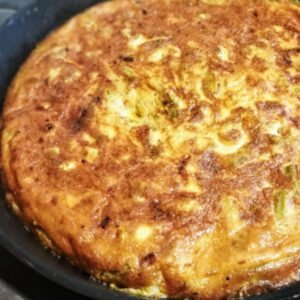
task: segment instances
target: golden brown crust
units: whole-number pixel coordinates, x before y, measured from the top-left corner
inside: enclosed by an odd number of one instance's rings
[[[129,288],[159,287],[154,293],[188,296],[204,299],[222,298],[238,293],[257,293],[267,288],[278,287],[299,279],[300,219],[298,174],[300,142],[299,131],[300,8],[292,1],[246,0],[231,1],[227,0],[153,0],[137,1],[123,0],[100,4],[74,18],[43,41],[26,61],[11,86],[4,107],[2,141],[2,166],[6,183],[23,219],[33,228],[38,228],[53,245],[79,266],[99,279]]]

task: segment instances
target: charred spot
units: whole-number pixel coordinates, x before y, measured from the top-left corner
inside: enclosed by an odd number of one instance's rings
[[[106,229],[110,223],[111,222],[111,218],[108,216],[106,217],[101,221],[100,226],[102,229]]]
[[[294,49],[290,49],[281,51],[281,56],[279,58],[279,64],[284,65],[282,66],[287,66],[287,67],[292,65],[292,62],[291,55],[295,55],[300,53],[300,48],[296,48]]]
[[[142,9],[142,13],[144,16],[148,15],[148,11],[146,9]]]
[[[77,117],[76,115],[72,121],[71,126],[74,131],[80,131],[86,125],[88,117],[88,110],[87,108],[83,108],[78,112]]]
[[[93,96],[93,102],[97,104],[101,104],[102,102],[102,100],[100,96]]]
[[[88,162],[84,159],[82,159],[81,162],[82,164],[86,164]]]
[[[149,152],[151,157],[156,157],[158,156],[160,152],[159,147],[151,145],[149,147]]]
[[[85,121],[88,115],[88,111],[87,109],[83,109],[80,113],[78,119],[77,118],[77,123],[78,125],[82,125]]]
[[[113,186],[109,186],[106,191],[108,193],[113,193],[114,189]],[[97,212],[97,211],[96,210],[96,212]]]
[[[224,279],[226,279],[226,281],[230,281],[231,278],[228,276]]]
[[[289,66],[292,64],[292,61],[289,53],[285,51],[283,51],[282,54],[282,61],[284,65]]]
[[[160,202],[157,200],[155,200],[150,202],[150,207],[152,211],[153,215],[153,218],[157,220],[167,219],[171,219],[172,217],[172,213],[170,211],[166,210],[164,210],[161,206]]]
[[[45,141],[44,140],[41,136],[38,140],[38,143],[41,144]]]
[[[294,49],[290,49],[286,50],[287,52],[293,55],[294,54],[300,54],[300,48],[292,48]]]
[[[178,117],[179,113],[178,107],[176,103],[172,100],[169,94],[167,93],[163,98],[161,103],[162,103],[163,106],[166,114],[167,114],[170,119],[174,119],[174,118]]]
[[[92,96],[90,95],[91,99],[89,103],[83,106],[80,106],[72,108],[67,118],[68,118],[70,126],[75,132],[78,131],[82,130],[86,126],[93,115],[94,111],[96,105],[102,103],[102,100],[100,96],[96,95]]]
[[[156,260],[156,256],[155,253],[149,253],[149,254],[142,258],[142,264],[146,264],[150,265],[154,264]]]
[[[250,26],[249,31],[250,33],[254,33],[255,32],[255,28],[251,27]]]
[[[252,15],[257,18],[259,15],[257,10],[255,9],[256,10],[252,11]]]
[[[44,127],[45,131],[47,132],[51,131],[54,127],[55,126],[51,123],[46,123]]]
[[[165,214],[163,210],[162,210],[158,201],[152,201],[150,204],[151,208],[153,211],[154,217],[155,219],[159,219],[163,218]]]
[[[51,204],[54,206],[56,206],[58,202],[58,198],[54,196],[54,197],[51,198]]]
[[[165,96],[162,102],[163,106],[168,107],[173,106],[174,104],[174,103],[168,95],[166,96]]]
[[[121,54],[120,59],[126,62],[134,62],[134,58],[132,56],[122,55]]]
[[[191,156],[187,155],[185,156],[181,159],[180,159],[178,167],[178,173],[181,175],[183,175],[184,171],[185,173],[185,168],[190,158],[190,157]]]

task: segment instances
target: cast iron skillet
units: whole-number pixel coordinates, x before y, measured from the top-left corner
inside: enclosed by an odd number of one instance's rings
[[[36,0],[32,5],[21,10],[4,24],[0,29],[0,107],[2,107],[8,85],[21,64],[39,40],[52,30],[60,25],[70,17],[96,3],[101,2],[96,0]],[[39,273],[65,287],[86,296],[99,300],[135,300],[139,298],[112,290],[107,287],[100,284],[89,279],[89,277],[71,266],[63,260],[59,260],[42,248],[37,240],[30,233],[26,231],[21,223],[12,215],[5,202],[3,190],[0,187],[0,244],[23,262]],[[268,294],[250,298],[257,300],[286,299],[300,299],[300,283]]]

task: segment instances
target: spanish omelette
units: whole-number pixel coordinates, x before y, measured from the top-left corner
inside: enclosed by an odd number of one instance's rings
[[[128,292],[148,296],[176,296],[203,299],[221,298],[237,295],[255,294],[300,280],[300,190],[299,186],[300,112],[299,108],[300,92],[300,7],[295,1],[281,0],[120,0],[102,3],[73,18],[39,44],[19,71],[8,92],[3,112],[1,165],[7,190],[7,199],[14,211],[41,240],[43,244],[100,280]]]

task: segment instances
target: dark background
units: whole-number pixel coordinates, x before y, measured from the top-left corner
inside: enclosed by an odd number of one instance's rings
[[[19,293],[19,291],[26,300],[50,300],[59,299],[86,300],[87,298],[74,293],[50,281],[39,275],[28,267],[24,265],[15,258],[0,246],[0,299],[4,300],[18,299],[7,293],[1,294],[1,288],[6,289],[8,286],[2,286],[1,280],[9,284],[9,286]],[[11,15],[17,10],[33,2],[35,0],[0,0],[0,25]],[[51,0],[54,1],[64,1],[62,0]]]
[[[88,299],[61,287],[38,274],[33,271],[21,263],[1,247],[0,248],[0,278],[6,282],[12,287],[21,292],[25,296],[26,300],[54,300],[59,299],[84,300]],[[3,300],[1,296],[0,294],[0,299]]]

